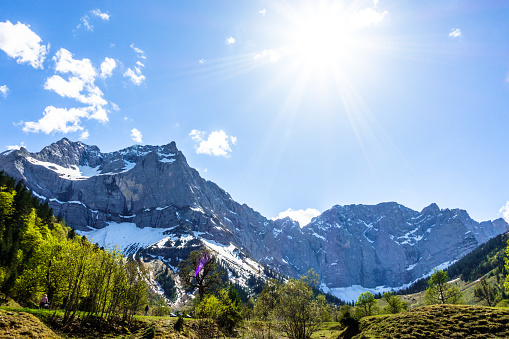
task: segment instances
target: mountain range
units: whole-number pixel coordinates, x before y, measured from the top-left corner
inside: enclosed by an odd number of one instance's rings
[[[185,157],[174,142],[161,146],[133,146],[112,153],[102,153],[99,148],[64,138],[35,153],[30,153],[24,148],[0,153],[0,169],[17,180],[21,180],[42,200],[46,200],[57,216],[64,218],[68,225],[103,246],[120,246],[126,254],[133,254],[141,250],[146,257],[160,260],[173,269],[193,250],[202,246],[212,249],[228,268],[231,279],[243,284],[252,276],[263,276],[264,267],[268,267],[282,274],[295,277],[303,275],[312,267],[320,276],[321,289],[342,297],[345,288],[400,288],[430,273],[435,267],[446,267],[491,238],[509,230],[509,225],[502,219],[478,223],[471,219],[466,211],[459,209],[441,209],[434,203],[418,212],[394,202],[386,202],[375,205],[361,205],[333,206],[303,227],[289,218],[274,220],[268,219],[245,204],[239,204],[225,191],[213,182],[203,179],[196,170],[189,166]]]

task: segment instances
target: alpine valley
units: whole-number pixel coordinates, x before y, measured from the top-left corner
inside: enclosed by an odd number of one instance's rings
[[[98,147],[70,141],[65,138],[35,153],[30,153],[25,148],[0,154],[0,169],[17,180],[22,180],[40,199],[48,201],[56,216],[63,217],[67,224],[102,246],[118,246],[128,254],[138,253],[151,260],[160,260],[173,270],[193,250],[204,245],[214,251],[229,272],[230,279],[244,286],[250,277],[264,278],[267,266],[280,274],[296,277],[313,268],[320,276],[321,289],[343,299],[357,298],[350,291],[379,290],[403,287],[428,274],[436,267],[446,267],[491,238],[508,230],[509,226],[503,219],[478,223],[471,219],[466,211],[458,209],[441,209],[434,203],[419,212],[393,202],[370,205],[333,206],[303,227],[291,219],[270,220],[246,205],[237,203],[230,195],[214,183],[201,178],[198,172],[189,166],[185,157],[173,142],[163,146],[134,146],[111,153],[102,153]]]

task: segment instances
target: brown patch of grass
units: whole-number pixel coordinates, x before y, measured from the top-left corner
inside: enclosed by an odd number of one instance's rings
[[[0,338],[61,338],[45,325],[36,317],[29,313],[0,310]]]

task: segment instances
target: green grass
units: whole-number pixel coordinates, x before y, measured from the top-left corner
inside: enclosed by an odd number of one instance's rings
[[[458,287],[462,294],[462,304],[467,305],[485,305],[474,297],[474,291],[479,281],[469,282],[465,282],[461,280],[457,280],[452,284]],[[418,293],[400,296],[399,297],[409,305],[409,308],[414,308],[419,307],[426,306],[424,298],[424,291]],[[488,282],[493,286],[498,285],[496,276],[489,274],[485,275]],[[379,300],[380,307],[382,307],[386,304],[383,300]]]
[[[479,338],[509,338],[509,309],[463,305],[433,305],[413,309],[409,311],[395,315],[384,315],[362,318],[359,324],[359,333],[352,337],[356,339],[367,338]]]

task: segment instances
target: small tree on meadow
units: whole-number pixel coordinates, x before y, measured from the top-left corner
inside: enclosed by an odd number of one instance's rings
[[[279,301],[276,305],[275,312],[275,316],[283,333],[290,339],[308,339],[317,328],[321,322],[320,316],[317,309],[316,302],[313,298],[313,290],[301,280],[291,279],[278,290]]]
[[[374,295],[369,291],[360,294],[356,303],[355,314],[357,318],[361,318],[366,316],[370,316],[378,313],[379,308],[378,307],[378,301],[374,297]]]
[[[483,277],[477,285],[474,291],[474,295],[478,300],[486,302],[487,305],[491,307],[495,305],[496,304],[497,294],[497,290]]]
[[[427,304],[457,304],[461,303],[461,293],[458,287],[455,286],[448,283],[449,278],[447,271],[437,270],[435,269],[434,273],[433,273],[428,282],[428,288],[425,293],[425,299]]]
[[[385,292],[382,297],[387,303],[387,304],[383,309],[383,313],[394,314],[399,313],[407,308],[407,304],[398,297],[394,295],[390,292]]]

